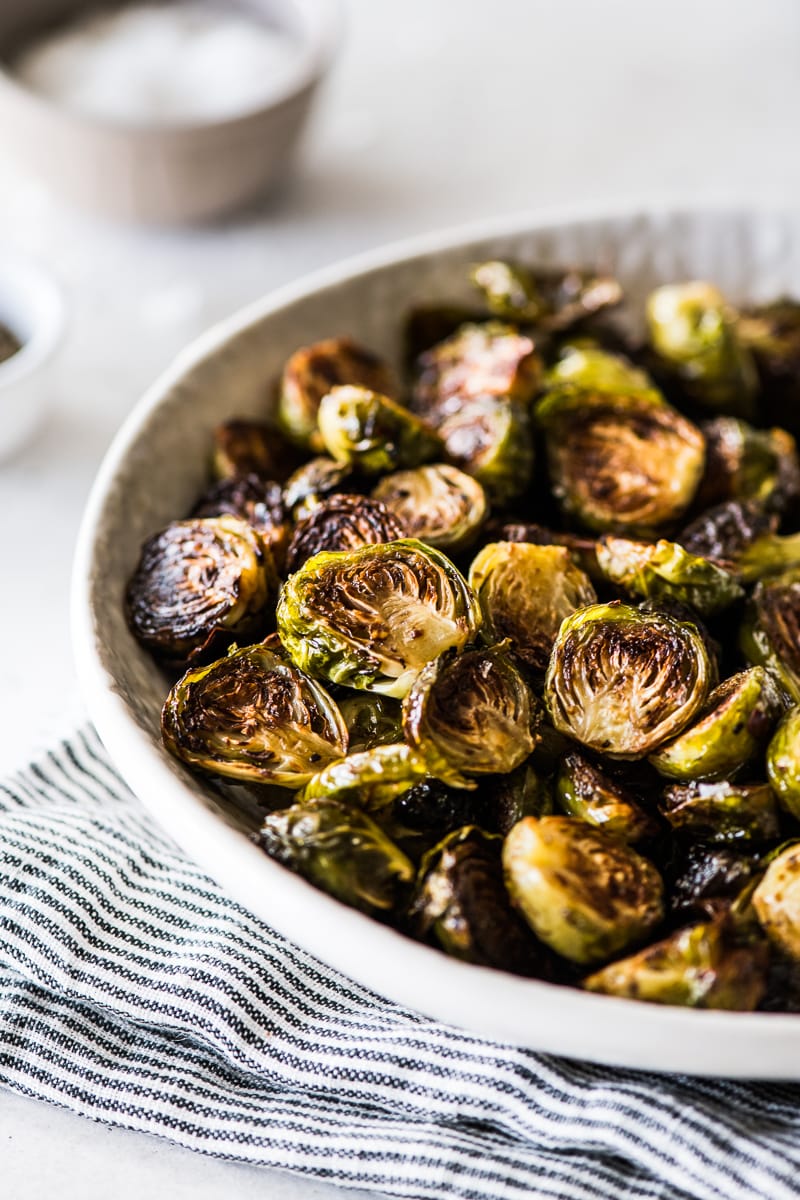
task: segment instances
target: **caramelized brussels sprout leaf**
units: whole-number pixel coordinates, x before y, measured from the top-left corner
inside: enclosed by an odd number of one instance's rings
[[[373,490],[373,498],[383,503],[395,516],[406,535],[451,554],[463,551],[475,541],[487,515],[488,507],[485,491],[478,481],[452,465],[438,463],[389,474],[379,481]]]
[[[485,636],[491,641],[510,640],[512,651],[535,672],[544,672],[549,661],[551,650],[563,619],[583,607],[596,601],[596,594],[588,577],[574,563],[567,549],[557,546],[510,542],[494,542],[484,547],[473,560],[469,573],[469,581],[478,598],[483,615]]]
[[[643,543],[607,534],[598,542],[596,552],[599,567],[608,581],[635,597],[657,600],[665,599],[676,600],[691,607],[704,617],[723,611],[743,595],[743,589],[731,573],[708,559],[691,554],[679,544],[662,539],[655,543]]]
[[[285,582],[277,608],[278,631],[282,642],[298,666],[323,679],[400,698],[407,693],[420,669],[450,647],[459,649],[474,638],[480,626],[480,609],[472,590],[451,562],[441,553],[410,538],[348,552],[318,553]]]
[[[684,841],[679,844],[670,870],[670,897],[673,911],[682,912],[703,913],[709,903],[721,900],[732,900],[740,894],[758,869],[758,859],[750,845],[733,848],[729,845]]]
[[[504,840],[503,861],[508,893],[538,937],[560,955],[581,965],[601,962],[649,935],[663,918],[662,880],[656,868],[622,841],[576,818],[552,816],[539,819],[528,817],[516,824]]]
[[[263,627],[266,609],[276,592],[277,578],[270,552],[250,525],[233,515],[174,522],[147,540],[142,549],[141,558],[127,588],[126,607],[129,626],[135,637],[154,655],[168,664],[183,664],[210,650],[221,640],[255,633]]]
[[[711,558],[735,566],[744,552],[763,538],[769,543],[777,528],[778,518],[773,514],[766,512],[758,501],[728,501],[707,510],[685,528],[678,540],[688,553],[707,558]]]
[[[776,799],[769,785],[761,783],[741,784],[725,781],[710,781],[671,785],[665,790],[660,810],[674,829],[698,839],[714,843],[727,843],[770,840],[781,835]]]
[[[633,844],[654,837],[660,830],[659,822],[642,806],[628,789],[616,781],[581,754],[571,752],[563,759],[556,782],[557,797],[562,810],[569,816],[577,817],[626,842]]]
[[[762,927],[771,941],[792,960],[800,960],[800,844],[795,842],[784,849],[770,862],[752,897],[753,908]]]
[[[749,662],[765,666],[774,672],[787,692],[795,702],[800,702],[800,568],[795,568],[768,581],[760,582],[755,588],[740,635],[740,646]]]
[[[215,517],[229,515],[239,517],[253,528],[270,550],[276,566],[280,570],[284,563],[291,532],[291,528],[283,498],[280,484],[255,474],[246,474],[223,479],[212,486],[201,496],[192,512],[191,517]]]
[[[190,669],[171,689],[162,713],[162,736],[168,750],[187,764],[242,782],[273,784],[294,789],[304,786],[321,767],[347,753],[348,731],[336,704],[325,689],[263,643],[231,651],[225,658],[205,666]]]
[[[800,820],[800,706],[796,706],[787,713],[779,725],[768,746],[766,760],[768,778],[782,808],[797,820]]]
[[[403,703],[403,725],[406,739],[428,763],[428,772],[454,787],[476,787],[473,776],[510,772],[526,760],[535,746],[533,698],[525,681],[511,660],[504,645],[460,653],[442,655],[425,666],[416,677]]]
[[[333,798],[325,798],[309,803],[302,803],[268,815],[256,838],[257,843],[269,856],[344,903],[374,916],[387,916],[402,909],[407,900],[415,875],[412,863],[367,813]]]
[[[337,385],[320,400],[318,415],[319,432],[326,450],[336,461],[351,465],[368,475],[379,474],[401,468],[412,467],[442,456],[442,442],[434,430],[402,405],[386,396],[363,387]]]
[[[323,551],[348,551],[364,546],[394,541],[403,537],[406,531],[398,518],[380,501],[357,495],[344,493],[331,496],[321,501],[307,517],[297,523],[288,548],[286,559],[286,573],[294,573],[310,558]]]

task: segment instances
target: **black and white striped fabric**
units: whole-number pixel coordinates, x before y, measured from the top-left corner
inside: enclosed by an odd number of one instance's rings
[[[655,1077],[540,1056],[450,1029],[374,995],[309,957],[229,900],[155,825],[116,775],[94,733],[85,730],[0,788],[0,1085],[117,1125],[157,1134],[196,1150],[407,1197],[651,1198],[662,1200],[786,1200],[800,1195],[800,1087]]]

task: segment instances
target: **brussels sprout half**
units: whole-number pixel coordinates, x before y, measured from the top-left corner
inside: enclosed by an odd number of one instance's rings
[[[474,542],[487,516],[488,507],[485,491],[478,481],[452,465],[438,463],[389,474],[379,481],[372,493],[373,498],[383,503],[396,517],[405,534],[450,554],[464,550]]]
[[[736,314],[729,308],[722,293],[711,284],[700,280],[656,288],[646,302],[646,313],[652,346],[666,368],[675,373],[685,391],[699,403],[707,407],[747,416],[753,411],[757,385],[757,376],[752,355],[737,337]]]
[[[327,456],[317,456],[297,468],[286,482],[283,494],[284,503],[295,521],[299,521],[310,514],[318,504],[329,496],[341,492],[353,492],[353,468],[348,464],[340,463]]]
[[[525,664],[537,672],[544,672],[549,661],[551,650],[562,621],[578,609],[596,601],[596,594],[588,577],[574,563],[568,550],[559,546],[509,542],[493,542],[483,548],[471,563],[469,581],[477,596],[483,615],[485,636],[492,641],[509,640],[513,651]]]
[[[506,837],[503,849],[503,863],[509,895],[537,936],[559,954],[573,962],[587,964],[603,961],[651,933],[663,918],[662,882],[657,869],[623,842],[576,818],[552,816],[540,818],[528,817],[518,823]]]
[[[244,520],[231,516],[174,522],[145,542],[137,568],[129,582],[126,594],[126,610],[130,629],[141,644],[166,663],[181,665],[209,651],[219,639],[252,634],[262,626],[266,607],[276,592],[277,578],[271,555],[259,536]]]
[[[567,815],[579,818],[626,842],[634,844],[655,836],[660,828],[658,821],[640,804],[630,792],[582,755],[572,752],[563,759],[556,782],[556,794],[561,807]]]
[[[588,991],[656,1003],[708,1009],[754,1011],[766,990],[767,947],[758,941],[743,945],[721,919],[681,929],[633,955],[613,963],[584,979],[582,986]]]
[[[768,746],[766,761],[768,778],[782,808],[796,819],[800,821],[800,705],[791,709],[782,720]]]
[[[232,651],[218,662],[190,670],[171,688],[162,713],[162,737],[168,750],[186,763],[241,782],[268,783],[294,789],[304,786],[324,764],[341,758],[347,752],[347,728],[337,706],[325,689],[262,643]]]
[[[437,425],[446,454],[466,473],[474,477],[482,486],[490,502],[503,507],[524,493],[532,480],[534,461],[534,443],[529,411],[519,403],[506,397],[482,396],[466,401]]]
[[[526,760],[534,748],[533,721],[533,698],[525,681],[509,657],[504,645],[460,653],[442,655],[425,666],[416,677],[403,703],[403,725],[406,739],[428,763],[428,773],[455,787],[476,787],[472,776],[510,772]]]
[[[412,539],[405,539],[348,552],[318,554],[287,580],[278,601],[277,622],[280,639],[297,665],[322,679],[402,698],[423,666],[451,647],[459,649],[476,636],[481,620],[479,603],[464,579],[445,555]]]
[[[255,474],[246,474],[220,480],[204,492],[193,509],[191,516],[204,518],[230,515],[238,517],[255,529],[272,554],[276,567],[282,570],[291,533],[291,528],[283,498],[281,485]]]
[[[796,443],[793,437],[782,428],[756,429],[743,420],[727,416],[704,422],[699,426],[706,440],[706,468],[696,499],[697,508],[701,510],[729,500],[745,501],[754,500],[771,510],[780,512],[795,500],[800,492],[800,467]]]
[[[796,568],[774,578],[756,585],[740,634],[740,646],[748,661],[757,665],[764,665],[773,671],[794,701],[800,703],[800,568]]]
[[[323,450],[323,442],[318,426],[318,412],[322,398],[335,386],[352,385],[390,396],[395,396],[395,385],[389,368],[370,351],[346,337],[327,339],[295,351],[285,364],[279,391],[278,418],[281,428],[294,442],[317,453]]]
[[[532,270],[520,264],[499,260],[491,260],[476,265],[470,272],[470,278],[483,294],[490,311],[498,317],[527,324],[533,324],[548,332],[562,331],[603,310],[620,303],[623,291],[616,279],[579,270]]]
[[[634,596],[653,600],[670,599],[686,604],[703,616],[713,615],[725,609],[745,593],[731,573],[707,559],[689,553],[679,544],[662,539],[652,545],[606,534],[597,544],[596,553],[598,565],[607,580]]]
[[[297,460],[296,451],[289,446],[280,432],[264,422],[237,417],[219,425],[213,430],[212,469],[215,480],[222,481],[252,475],[268,480],[283,480]]]
[[[529,976],[549,974],[546,951],[511,906],[504,882],[501,859],[501,840],[473,826],[467,826],[454,831],[425,855],[420,869],[415,896],[410,909],[412,924],[422,937],[432,934],[447,953],[461,960]]]
[[[752,895],[752,903],[759,922],[769,938],[780,950],[793,960],[800,960],[800,844],[794,842],[780,852],[769,864],[763,876]]]
[[[325,798],[268,814],[255,840],[269,856],[344,903],[375,916],[386,916],[402,909],[407,900],[415,875],[413,864],[379,826],[364,812],[333,798]]]
[[[449,415],[454,415],[467,401],[499,398],[527,405],[537,390],[541,375],[541,364],[532,340],[512,327],[495,320],[480,324],[467,324],[420,356],[416,365],[416,377],[411,398],[411,406],[414,411],[437,426]]]
[[[695,838],[713,843],[731,843],[749,841],[766,841],[780,836],[780,826],[776,800],[768,783],[739,784],[726,781],[675,784],[665,790],[660,809],[672,827]]]
[[[775,413],[778,420],[789,425],[795,433],[800,432],[798,417],[800,394],[798,383],[800,376],[800,304],[794,299],[784,297],[777,300],[748,308],[739,313],[736,328],[740,342],[752,353],[757,366],[762,392],[761,399],[770,414]]]
[[[366,388],[349,385],[333,387],[320,401],[318,413],[319,432],[326,450],[337,461],[351,465],[370,475],[418,465],[442,456],[442,442],[433,429],[403,406],[386,396]]]
[[[310,558],[323,551],[349,551],[364,546],[394,541],[403,537],[406,531],[398,518],[382,502],[361,496],[340,493],[322,500],[307,517],[297,523],[287,550],[286,561],[286,573],[294,573]]]
[[[766,668],[756,666],[727,678],[712,691],[697,721],[651,754],[649,760],[664,777],[679,781],[712,780],[730,778],[756,759],[763,750],[776,723],[786,708],[786,695]]]
[[[404,743],[387,744],[354,753],[327,765],[307,783],[300,797],[301,801],[313,801],[323,798],[331,798],[372,811],[384,807],[397,796],[425,778],[428,773],[425,762],[415,750]]]
[[[577,389],[614,395],[642,395],[656,402],[663,400],[654,382],[644,370],[635,366],[627,357],[607,351],[596,346],[569,342],[562,350],[557,361],[546,373],[544,381],[544,391],[549,393],[566,385],[568,390]]]
[[[704,439],[698,428],[653,394],[641,393],[631,395],[561,388],[545,396],[536,407],[536,418],[544,430],[553,492],[562,507],[588,527],[597,531],[652,536],[679,519],[692,501],[702,476],[705,456]]]

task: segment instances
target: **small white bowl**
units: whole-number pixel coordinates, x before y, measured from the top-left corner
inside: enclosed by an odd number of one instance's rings
[[[21,344],[21,349],[0,364],[0,459],[7,458],[27,442],[39,426],[46,413],[51,392],[46,365],[51,361],[63,335],[65,310],[61,291],[51,276],[36,264],[14,256],[6,256],[0,247],[0,323],[8,328]]]

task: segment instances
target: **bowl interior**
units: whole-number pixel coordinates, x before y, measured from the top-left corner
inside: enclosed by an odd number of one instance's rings
[[[637,1066],[747,1074],[799,1074],[799,1058],[787,1069],[786,1036],[800,1052],[800,1022],[792,1017],[685,1012],[585,995],[456,963],[347,910],[262,857],[240,833],[254,817],[215,788],[197,780],[162,749],[158,721],[167,686],[164,676],[130,636],[123,613],[123,591],[145,538],[167,522],[186,515],[206,480],[211,429],[226,417],[269,415],[275,380],[286,357],[299,346],[326,336],[348,334],[396,362],[404,313],[417,303],[469,299],[464,267],[477,259],[508,255],[540,264],[596,266],[618,274],[637,308],[655,283],[694,277],[713,278],[734,300],[765,298],[800,290],[800,218],[719,212],[702,214],[672,213],[521,224],[470,238],[453,239],[325,275],[268,299],[200,339],[142,401],[113,445],[89,505],[76,566],[75,601],[77,655],[90,709],[109,748],[133,786],[196,856],[201,856],[213,829],[225,830],[225,849],[204,865],[272,924],[363,982],[437,1015],[536,1047]],[[270,894],[296,897],[304,913],[265,911]],[[442,983],[437,996],[412,978],[422,968]],[[202,808],[207,836],[192,840],[184,819],[193,825]],[[242,881],[249,870],[264,883],[263,891],[248,890]],[[664,1043],[665,1030],[680,1030],[681,1047]],[[738,1030],[749,1031],[731,1051],[730,1035]],[[527,1004],[535,1003],[540,1020],[533,1028]],[[601,1031],[590,1016],[603,1015]]]

